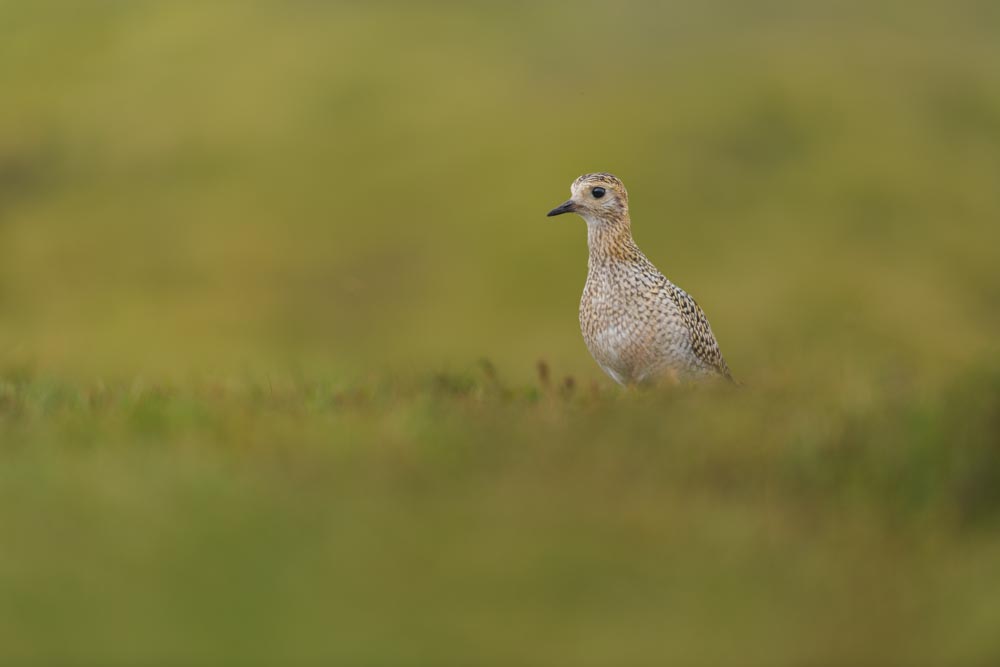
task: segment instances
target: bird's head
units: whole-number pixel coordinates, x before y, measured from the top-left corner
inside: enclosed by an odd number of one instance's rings
[[[546,214],[551,217],[565,213],[576,213],[585,219],[589,225],[598,225],[628,219],[628,195],[623,183],[614,175],[607,173],[592,173],[579,176],[571,186],[571,199]]]

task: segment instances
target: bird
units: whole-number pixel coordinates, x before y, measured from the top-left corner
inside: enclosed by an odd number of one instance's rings
[[[621,180],[608,172],[583,174],[572,183],[570,199],[547,213],[551,217],[573,212],[586,220],[588,233],[588,271],[579,309],[579,322],[585,343],[591,355],[604,372],[621,385],[678,384],[710,379],[734,381],[704,312],[690,295],[665,277],[643,253],[633,239],[626,187]]]

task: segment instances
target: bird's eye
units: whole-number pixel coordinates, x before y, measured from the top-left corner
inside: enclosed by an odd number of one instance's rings
[[[596,187],[592,189],[592,194],[594,198],[600,198],[604,196],[606,192],[604,188],[600,187]]]

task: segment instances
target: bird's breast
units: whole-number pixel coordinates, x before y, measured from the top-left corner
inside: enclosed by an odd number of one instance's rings
[[[649,320],[644,298],[639,287],[630,281],[616,280],[601,275],[589,277],[584,289],[580,305],[580,319],[581,331],[589,351],[600,366],[619,383],[634,382],[643,365],[643,340],[649,337],[645,333]]]
[[[591,272],[585,285],[580,304],[580,319],[581,331],[589,351],[600,366],[617,381],[627,384],[644,381],[675,361],[678,356],[684,354],[688,341],[675,304],[665,294],[662,287],[664,279],[636,272],[624,275],[605,272]]]

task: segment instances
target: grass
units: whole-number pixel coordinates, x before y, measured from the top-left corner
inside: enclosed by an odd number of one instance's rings
[[[996,635],[1000,509],[1000,373],[976,372],[939,394],[927,395],[886,382],[860,401],[781,385],[640,393],[549,385],[509,386],[487,365],[466,373],[344,387],[302,381],[278,383],[204,381],[179,386],[71,385],[10,373],[0,387],[0,436],[3,448],[0,644],[6,662],[180,662],[398,664],[633,664],[672,661],[718,664],[885,663],[987,663],[1000,655]]]
[[[994,3],[973,0],[810,3],[776,0],[468,3],[0,0],[0,663],[405,664],[993,664],[1000,660],[998,385],[1000,374],[1000,17]],[[544,218],[582,171],[612,170],[628,185],[637,241],[651,259],[704,307],[741,388],[622,392],[591,362],[578,333],[576,308],[585,273],[585,232],[578,218]]]

